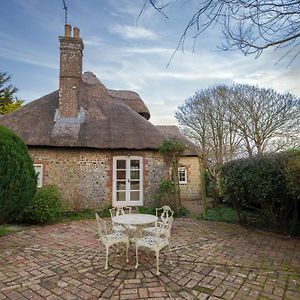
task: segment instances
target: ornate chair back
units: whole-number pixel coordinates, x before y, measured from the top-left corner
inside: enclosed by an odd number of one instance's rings
[[[116,207],[118,206],[114,207],[110,209],[109,209],[111,217],[112,219],[115,216],[121,215],[122,214],[123,215],[127,213],[129,214],[131,213],[131,209],[133,208],[129,207]]]
[[[160,213],[161,213],[160,218],[163,224],[165,224],[169,222],[169,221],[173,222],[173,217],[174,213],[169,206],[166,205],[160,208],[156,208],[156,215],[158,218]]]
[[[102,220],[97,213],[95,213],[97,225],[98,233],[101,241],[104,242],[105,236],[108,234],[107,231],[106,221]]]

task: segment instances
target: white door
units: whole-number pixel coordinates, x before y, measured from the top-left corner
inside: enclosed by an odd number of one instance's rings
[[[125,157],[114,157],[113,160],[113,206],[143,206],[143,163],[142,157]]]

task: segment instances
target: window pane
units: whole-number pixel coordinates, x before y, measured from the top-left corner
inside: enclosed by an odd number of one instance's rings
[[[117,169],[126,169],[126,160],[117,160]]]
[[[139,175],[140,177],[139,173],[140,174],[139,170],[135,170],[137,171],[131,171],[130,174],[131,174],[130,177],[132,179],[139,179],[140,178]]]
[[[126,177],[126,171],[117,171],[117,179],[119,180],[120,179],[124,179],[125,181]]]
[[[122,192],[117,192],[117,201],[125,201],[125,192],[124,192],[120,191]]]
[[[130,200],[133,201],[138,201],[140,200],[139,196],[140,198],[140,192],[138,191],[131,191],[130,194]]]
[[[139,181],[131,181],[130,186],[130,190],[139,190],[140,189],[140,185]]]
[[[121,190],[125,191],[126,189],[126,181],[117,181],[117,189],[118,191]]]
[[[131,160],[130,165],[131,163],[131,167],[129,168],[134,169],[139,169],[140,163],[140,161],[138,160]]]
[[[42,166],[40,165],[34,165],[34,169],[36,174],[37,174],[37,186],[40,187],[42,186]]]
[[[187,169],[184,167],[180,167],[178,170],[179,179],[179,183],[187,183]]]

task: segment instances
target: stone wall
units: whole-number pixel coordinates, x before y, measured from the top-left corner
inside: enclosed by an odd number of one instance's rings
[[[35,164],[43,164],[43,185],[54,185],[58,186],[69,209],[81,210],[85,208],[100,209],[107,206],[111,206],[112,202],[112,178],[113,156],[139,156],[143,157],[144,181],[144,205],[149,207],[153,202],[153,195],[158,191],[160,179],[164,176],[165,168],[164,162],[161,156],[155,151],[108,151],[92,149],[47,148],[42,148],[30,147],[29,150]],[[199,170],[198,159],[194,157],[183,157],[180,162],[188,168],[188,183],[185,185],[181,185],[181,191],[182,199],[199,199]]]
[[[34,163],[43,165],[43,185],[54,185],[58,186],[69,209],[80,210],[84,208],[99,209],[112,204],[112,169],[114,156],[142,156],[144,165],[144,205],[150,205],[152,201],[153,195],[158,189],[160,179],[163,175],[164,169],[164,163],[161,157],[156,151],[102,151],[90,149],[38,148],[29,147]]]
[[[183,200],[199,200],[200,198],[200,180],[199,165],[199,161],[198,157],[193,157],[189,156],[191,157],[182,157],[180,160],[180,165],[185,166],[187,169],[187,184],[180,184],[181,198]]]

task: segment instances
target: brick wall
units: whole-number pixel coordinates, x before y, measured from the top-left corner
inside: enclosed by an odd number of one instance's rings
[[[59,108],[60,116],[67,118],[76,117],[78,113],[79,109],[78,105],[78,101],[80,90],[80,86],[82,71],[82,51],[84,47],[83,43],[81,38],[61,36],[60,39],[60,73],[59,96]]]

